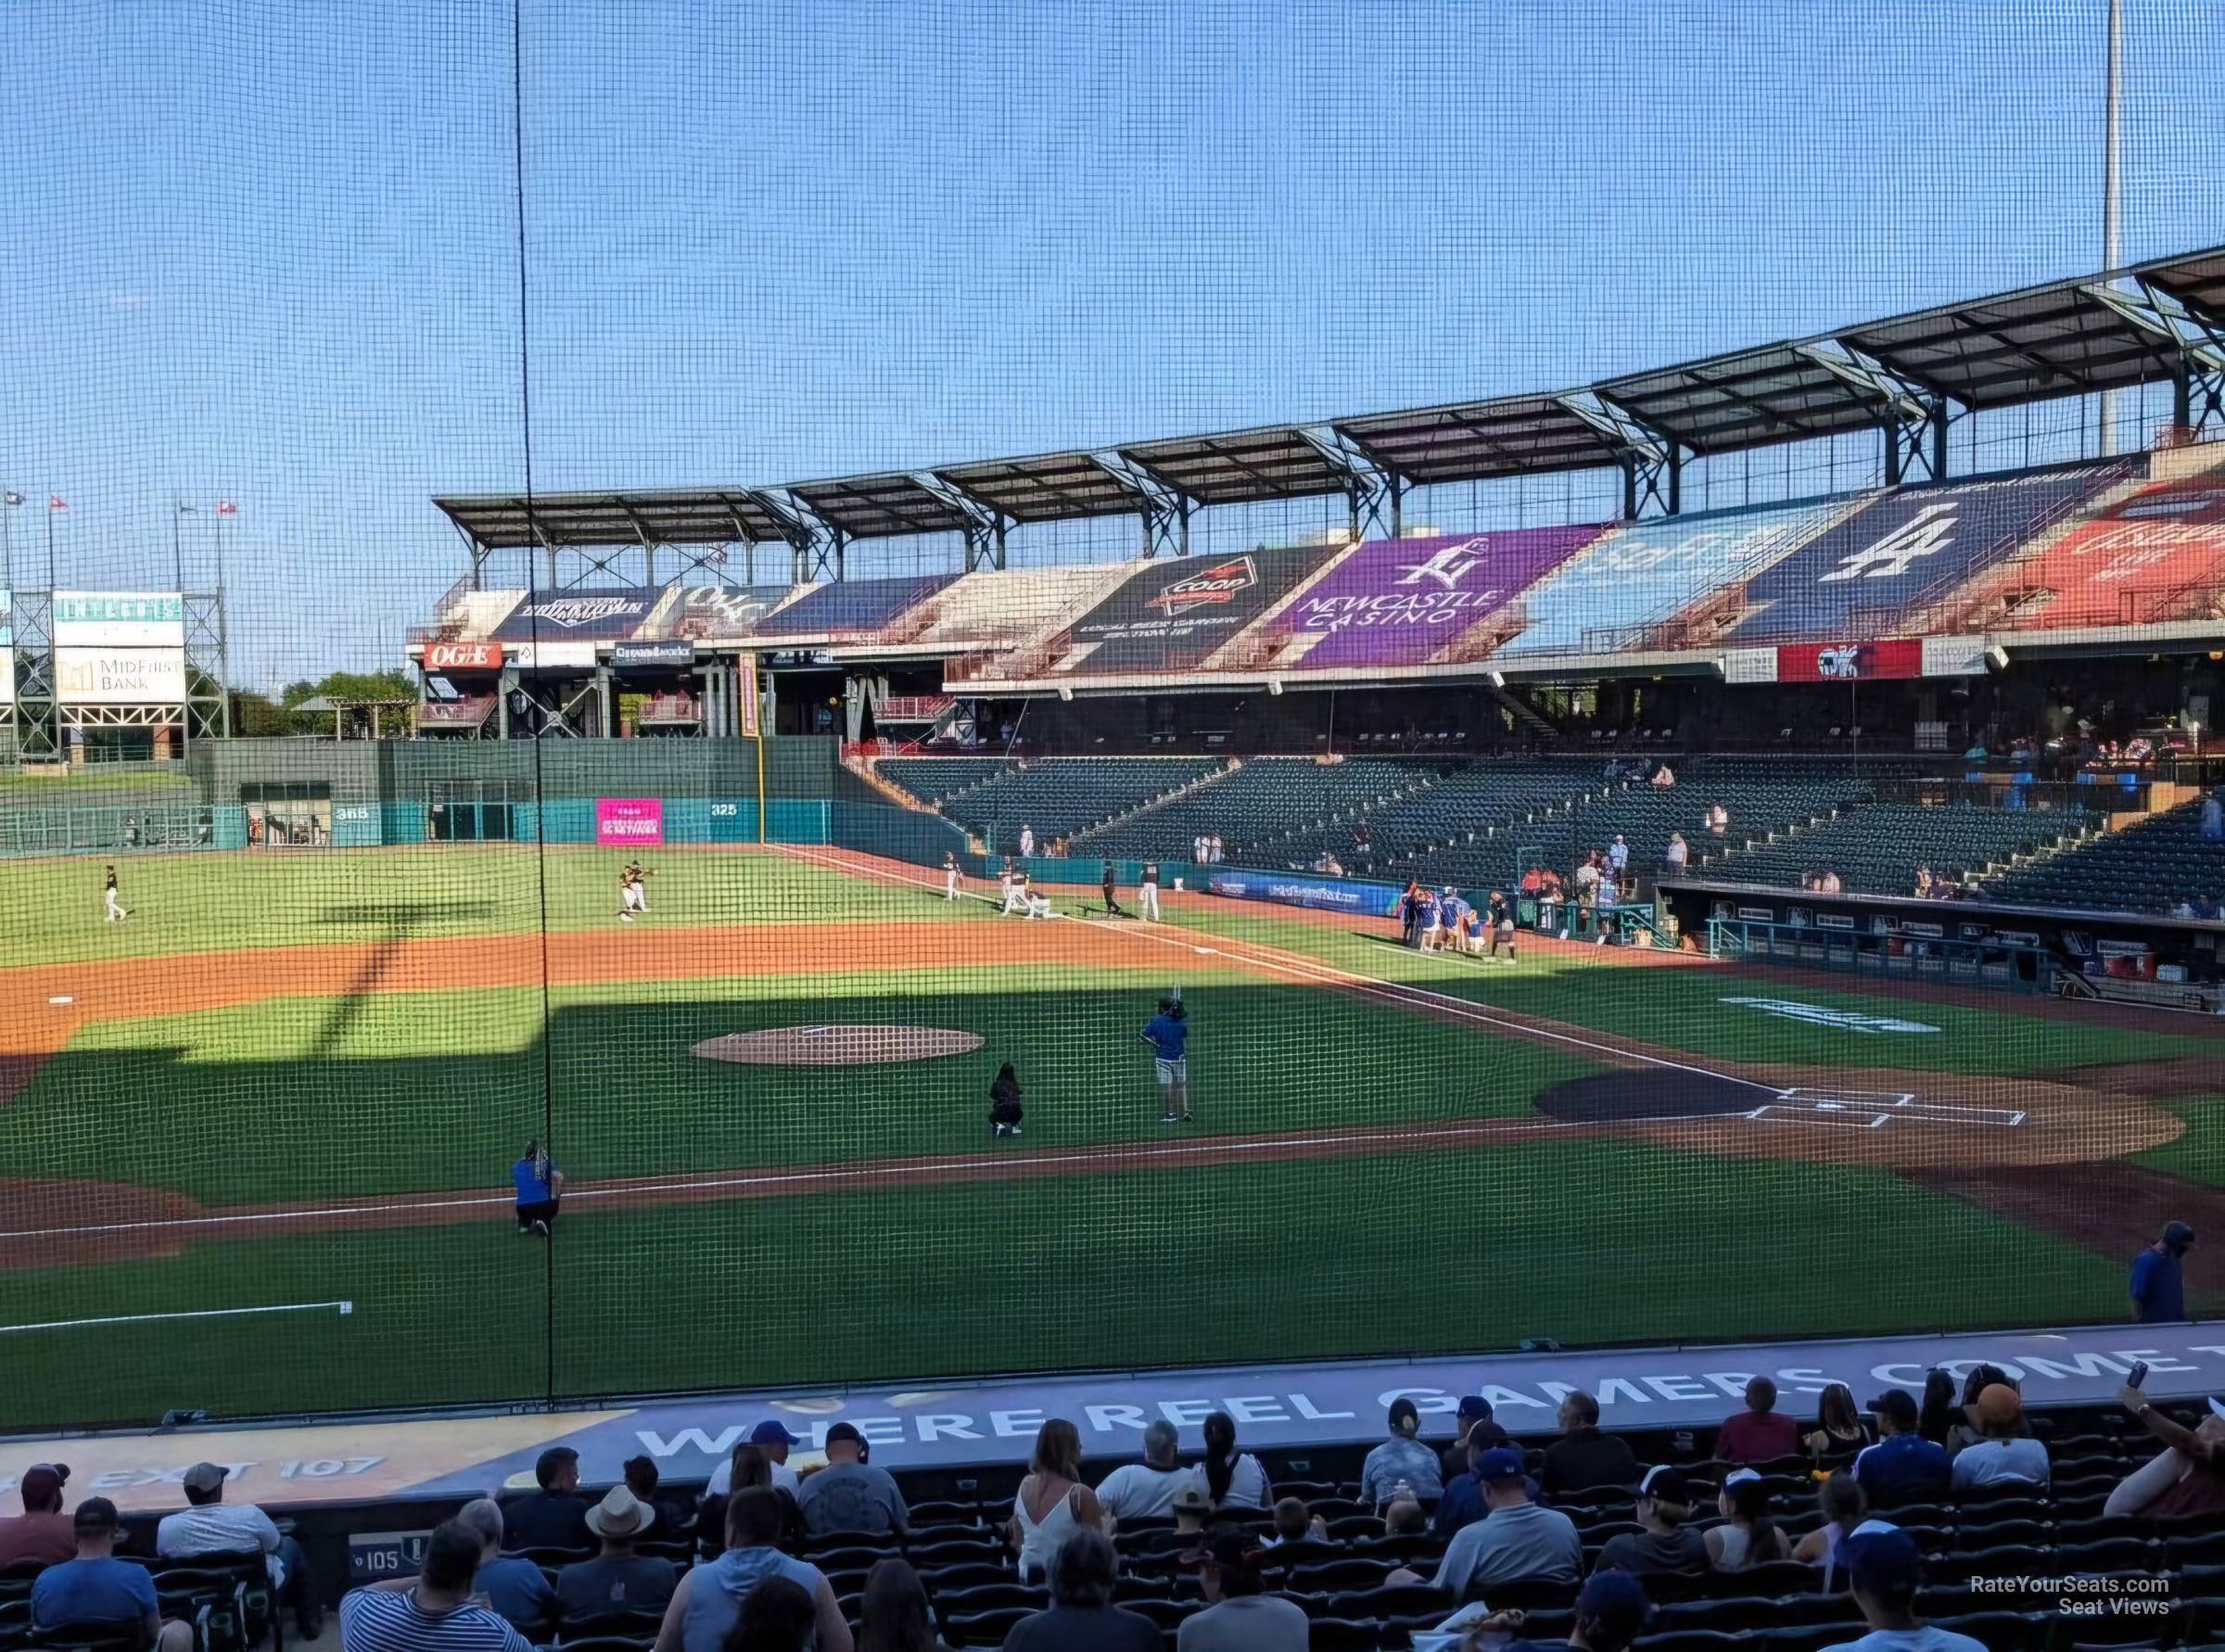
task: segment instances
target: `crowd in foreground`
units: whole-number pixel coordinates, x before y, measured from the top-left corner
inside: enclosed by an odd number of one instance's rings
[[[1389,1406],[1387,1437],[1367,1455],[1358,1491],[1390,1539],[1431,1534],[1443,1544],[1431,1571],[1391,1571],[1387,1585],[1432,1585],[1456,1609],[1442,1625],[1455,1647],[1524,1646],[1521,1613],[1492,1609],[1492,1596],[1518,1584],[1556,1584],[1578,1591],[1566,1646],[1623,1652],[1649,1621],[1648,1580],[1793,1564],[1813,1567],[1821,1592],[1850,1589],[1869,1632],[1840,1644],[1847,1652],[1972,1652],[1978,1641],[1915,1620],[1920,1548],[1890,1518],[1895,1508],[1979,1488],[2044,1487],[2053,1468],[2006,1372],[1980,1366],[1961,1384],[1935,1370],[1920,1396],[1891,1388],[1860,1408],[1843,1383],[1824,1389],[1812,1428],[1778,1410],[1775,1384],[1757,1377],[1718,1432],[1710,1468],[1640,1463],[1625,1439],[1601,1431],[1596,1402],[1574,1391],[1561,1404],[1558,1434],[1533,1461],[1512,1442],[1480,1396],[1460,1401],[1449,1446],[1423,1442],[1418,1406],[1403,1397]],[[339,1608],[344,1652],[523,1652],[547,1626],[629,1622],[666,1652],[937,1652],[927,1586],[900,1555],[879,1559],[848,1608],[806,1551],[853,1536],[902,1540],[912,1521],[903,1493],[848,1423],[826,1430],[824,1466],[800,1475],[788,1457],[800,1440],[771,1420],[736,1449],[698,1500],[666,1496],[646,1456],[599,1501],[580,1493],[576,1453],[544,1452],[535,1492],[508,1505],[475,1500],[432,1532],[419,1575],[352,1590]],[[1014,1624],[1003,1644],[1018,1652],[1142,1652],[1163,1645],[1158,1624],[1115,1602],[1122,1560],[1194,1577],[1201,1604],[1176,1631],[1181,1652],[1295,1652],[1310,1644],[1307,1612],[1275,1590],[1289,1567],[1334,1547],[1303,1502],[1277,1496],[1264,1463],[1240,1447],[1230,1417],[1208,1418],[1202,1458],[1186,1463],[1170,1423],[1146,1430],[1143,1457],[1087,1484],[1075,1426],[1054,1418],[1041,1428],[1004,1533],[1020,1581],[1047,1586],[1049,1605]],[[193,1627],[163,1619],[147,1566],[118,1557],[115,1506],[94,1496],[64,1513],[65,1468],[40,1465],[23,1477],[23,1515],[0,1521],[0,1569],[41,1565],[30,1598],[34,1634],[120,1630],[154,1652],[193,1652]],[[2225,1517],[2225,1403],[2188,1428],[2127,1386],[2118,1399],[2160,1449],[2111,1492],[2104,1512],[2167,1520]],[[157,1555],[170,1560],[257,1553],[308,1637],[320,1629],[301,1553],[261,1508],[222,1502],[225,1472],[204,1463],[184,1476],[188,1506],[156,1529]],[[1556,1501],[1596,1510],[1606,1487],[1630,1499],[1633,1519],[1588,1561],[1578,1525]],[[1819,1520],[1797,1539],[1778,1523],[1787,1466],[1812,1475]],[[552,1574],[542,1564],[550,1550],[582,1555]]]

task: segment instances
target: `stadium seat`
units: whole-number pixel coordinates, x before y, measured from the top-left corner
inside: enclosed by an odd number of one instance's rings
[[[664,1614],[660,1611],[620,1611],[594,1614],[560,1621],[553,1644],[567,1647],[602,1639],[636,1640],[642,1639],[655,1640]]]
[[[1308,1644],[1311,1652],[1377,1652],[1380,1634],[1380,1626],[1372,1621],[1321,1618],[1311,1620]]]
[[[976,1614],[948,1615],[942,1618],[943,1631],[955,1648],[998,1647],[1013,1626],[1031,1613],[1032,1608],[1018,1607],[993,1608]]]

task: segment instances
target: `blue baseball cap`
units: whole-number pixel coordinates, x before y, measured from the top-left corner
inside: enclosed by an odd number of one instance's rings
[[[769,1419],[756,1424],[749,1437],[749,1443],[759,1444],[778,1442],[792,1446],[801,1443],[799,1438],[794,1435],[778,1420]]]
[[[1858,1525],[1846,1540],[1848,1561],[1853,1582],[1866,1592],[1889,1594],[1915,1590],[1921,1575],[1921,1555],[1914,1537],[1889,1521],[1872,1519]]]
[[[1479,1455],[1473,1466],[1473,1472],[1479,1480],[1487,1484],[1525,1479],[1525,1462],[1521,1453],[1507,1447],[1494,1447]]]
[[[1643,1630],[1651,1607],[1649,1599],[1637,1575],[1616,1569],[1596,1571],[1579,1593],[1575,1608],[1578,1618],[1603,1622],[1621,1631],[1623,1640],[1633,1639]]]

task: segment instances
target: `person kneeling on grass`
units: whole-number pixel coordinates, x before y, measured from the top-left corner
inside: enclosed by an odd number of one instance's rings
[[[513,1166],[517,1226],[520,1233],[531,1231],[549,1238],[558,1213],[564,1178],[534,1138],[529,1139],[520,1159]]]
[[[1012,1063],[1007,1061],[1000,1067],[991,1086],[990,1094],[991,1103],[990,1117],[996,1137],[1021,1135],[1024,1110],[1021,1087]]]

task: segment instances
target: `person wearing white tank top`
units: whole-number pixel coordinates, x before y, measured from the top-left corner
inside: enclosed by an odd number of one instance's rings
[[[1266,1509],[1272,1503],[1272,1489],[1267,1474],[1255,1455],[1237,1450],[1234,1418],[1225,1412],[1211,1413],[1203,1426],[1205,1458],[1197,1468],[1197,1481],[1214,1499],[1216,1508]],[[1226,1464],[1227,1484],[1217,1488],[1214,1485],[1215,1464]]]
[[[1018,1567],[1023,1582],[1046,1580],[1060,1551],[1077,1530],[1102,1530],[1102,1511],[1093,1490],[1080,1482],[1081,1449],[1077,1429],[1069,1419],[1051,1418],[1039,1429],[1028,1472],[1016,1493],[1011,1532],[1018,1556]]]

